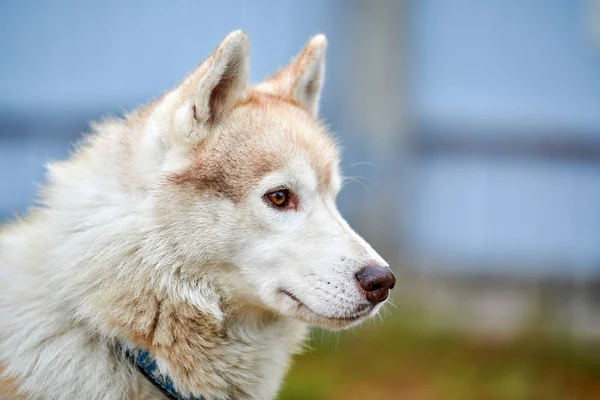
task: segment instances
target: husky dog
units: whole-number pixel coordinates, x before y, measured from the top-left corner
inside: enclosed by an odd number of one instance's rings
[[[53,399],[274,399],[293,353],[299,350],[309,324],[339,330],[358,324],[378,312],[396,281],[387,264],[341,217],[334,202],[341,185],[337,146],[317,116],[324,71],[325,35],[315,36],[289,65],[255,87],[247,86],[249,42],[240,30],[229,34],[211,56],[170,92],[121,119],[107,119],[92,126],[92,131],[67,161],[50,164],[38,207],[0,230],[0,362],[2,395],[6,398]]]

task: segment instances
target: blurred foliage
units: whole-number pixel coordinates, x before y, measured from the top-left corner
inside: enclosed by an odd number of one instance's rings
[[[356,399],[455,400],[585,400],[600,399],[600,343],[580,343],[542,329],[538,326],[534,329],[529,328],[512,338],[499,339],[462,333],[435,324],[422,313],[396,311],[381,322],[376,319],[353,330],[336,333],[315,330],[311,332],[310,349],[301,355],[297,356],[283,387],[279,400],[352,400]]]

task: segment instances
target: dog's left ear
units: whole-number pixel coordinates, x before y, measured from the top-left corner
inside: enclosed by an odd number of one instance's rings
[[[249,65],[249,42],[243,31],[236,31],[229,34],[219,45],[214,52],[178,85],[150,107],[151,113],[145,129],[141,147],[138,155],[140,167],[151,183],[153,177],[148,170],[149,160],[167,163],[169,169],[181,168],[188,161],[190,152],[200,148],[208,148],[217,138],[219,130],[215,129],[231,111],[246,89]]]
[[[318,115],[320,95],[324,79],[325,63],[325,55],[327,44],[327,40],[325,35],[321,34],[312,38],[298,55],[284,68],[276,73],[270,78],[256,87],[258,90],[291,99],[297,102],[311,112],[314,116]]]
[[[175,91],[177,108],[174,115],[173,128],[171,132],[171,139],[176,143],[184,143],[196,145],[208,139],[214,125],[224,118],[240,98],[247,85],[249,58],[249,43],[245,34],[239,30],[229,34],[220,44],[210,57],[206,60],[193,72],[189,75]]]

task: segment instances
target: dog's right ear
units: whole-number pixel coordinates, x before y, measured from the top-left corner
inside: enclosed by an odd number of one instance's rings
[[[162,139],[162,145],[165,150],[176,148],[180,150],[188,150],[198,147],[213,139],[214,128],[227,114],[242,95],[247,85],[249,57],[249,43],[245,34],[239,30],[229,34],[206,60],[202,63],[176,88],[161,99],[154,109],[152,115],[152,132],[148,132],[151,136],[160,135]]]
[[[257,86],[257,90],[269,93],[296,101],[300,105],[304,107],[316,117],[318,116],[319,106],[319,102],[324,79],[325,61],[325,53],[327,46],[327,40],[324,34],[320,34],[312,38],[298,55],[287,66],[280,70],[271,77]]]

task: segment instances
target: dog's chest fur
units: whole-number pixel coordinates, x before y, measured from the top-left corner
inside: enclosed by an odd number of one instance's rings
[[[116,296],[112,315],[121,315],[123,319],[115,319],[111,322],[121,338],[127,337],[124,344],[150,349],[181,387],[190,391],[186,394],[201,395],[208,399],[266,399],[274,397],[288,365],[291,354],[297,350],[305,334],[304,324],[289,320],[232,322],[226,319],[219,322],[208,318],[196,307],[177,301],[140,298],[146,305],[145,311],[132,314],[133,309],[119,308]],[[4,310],[1,320],[10,321],[0,329],[2,336],[2,359],[12,360],[3,371],[18,378],[11,382],[11,399],[15,396],[15,388],[26,394],[26,398],[63,399],[162,399],[163,395],[147,381],[124,356],[120,341],[97,333],[81,323],[61,307],[48,307],[48,299],[53,297],[46,291],[39,277],[30,276],[29,282],[25,281],[26,275],[12,277],[20,280],[15,284],[1,285],[6,295],[16,298],[15,290],[23,290],[24,285],[39,285],[40,291],[28,295]],[[144,324],[150,314],[154,315],[150,325]]]

